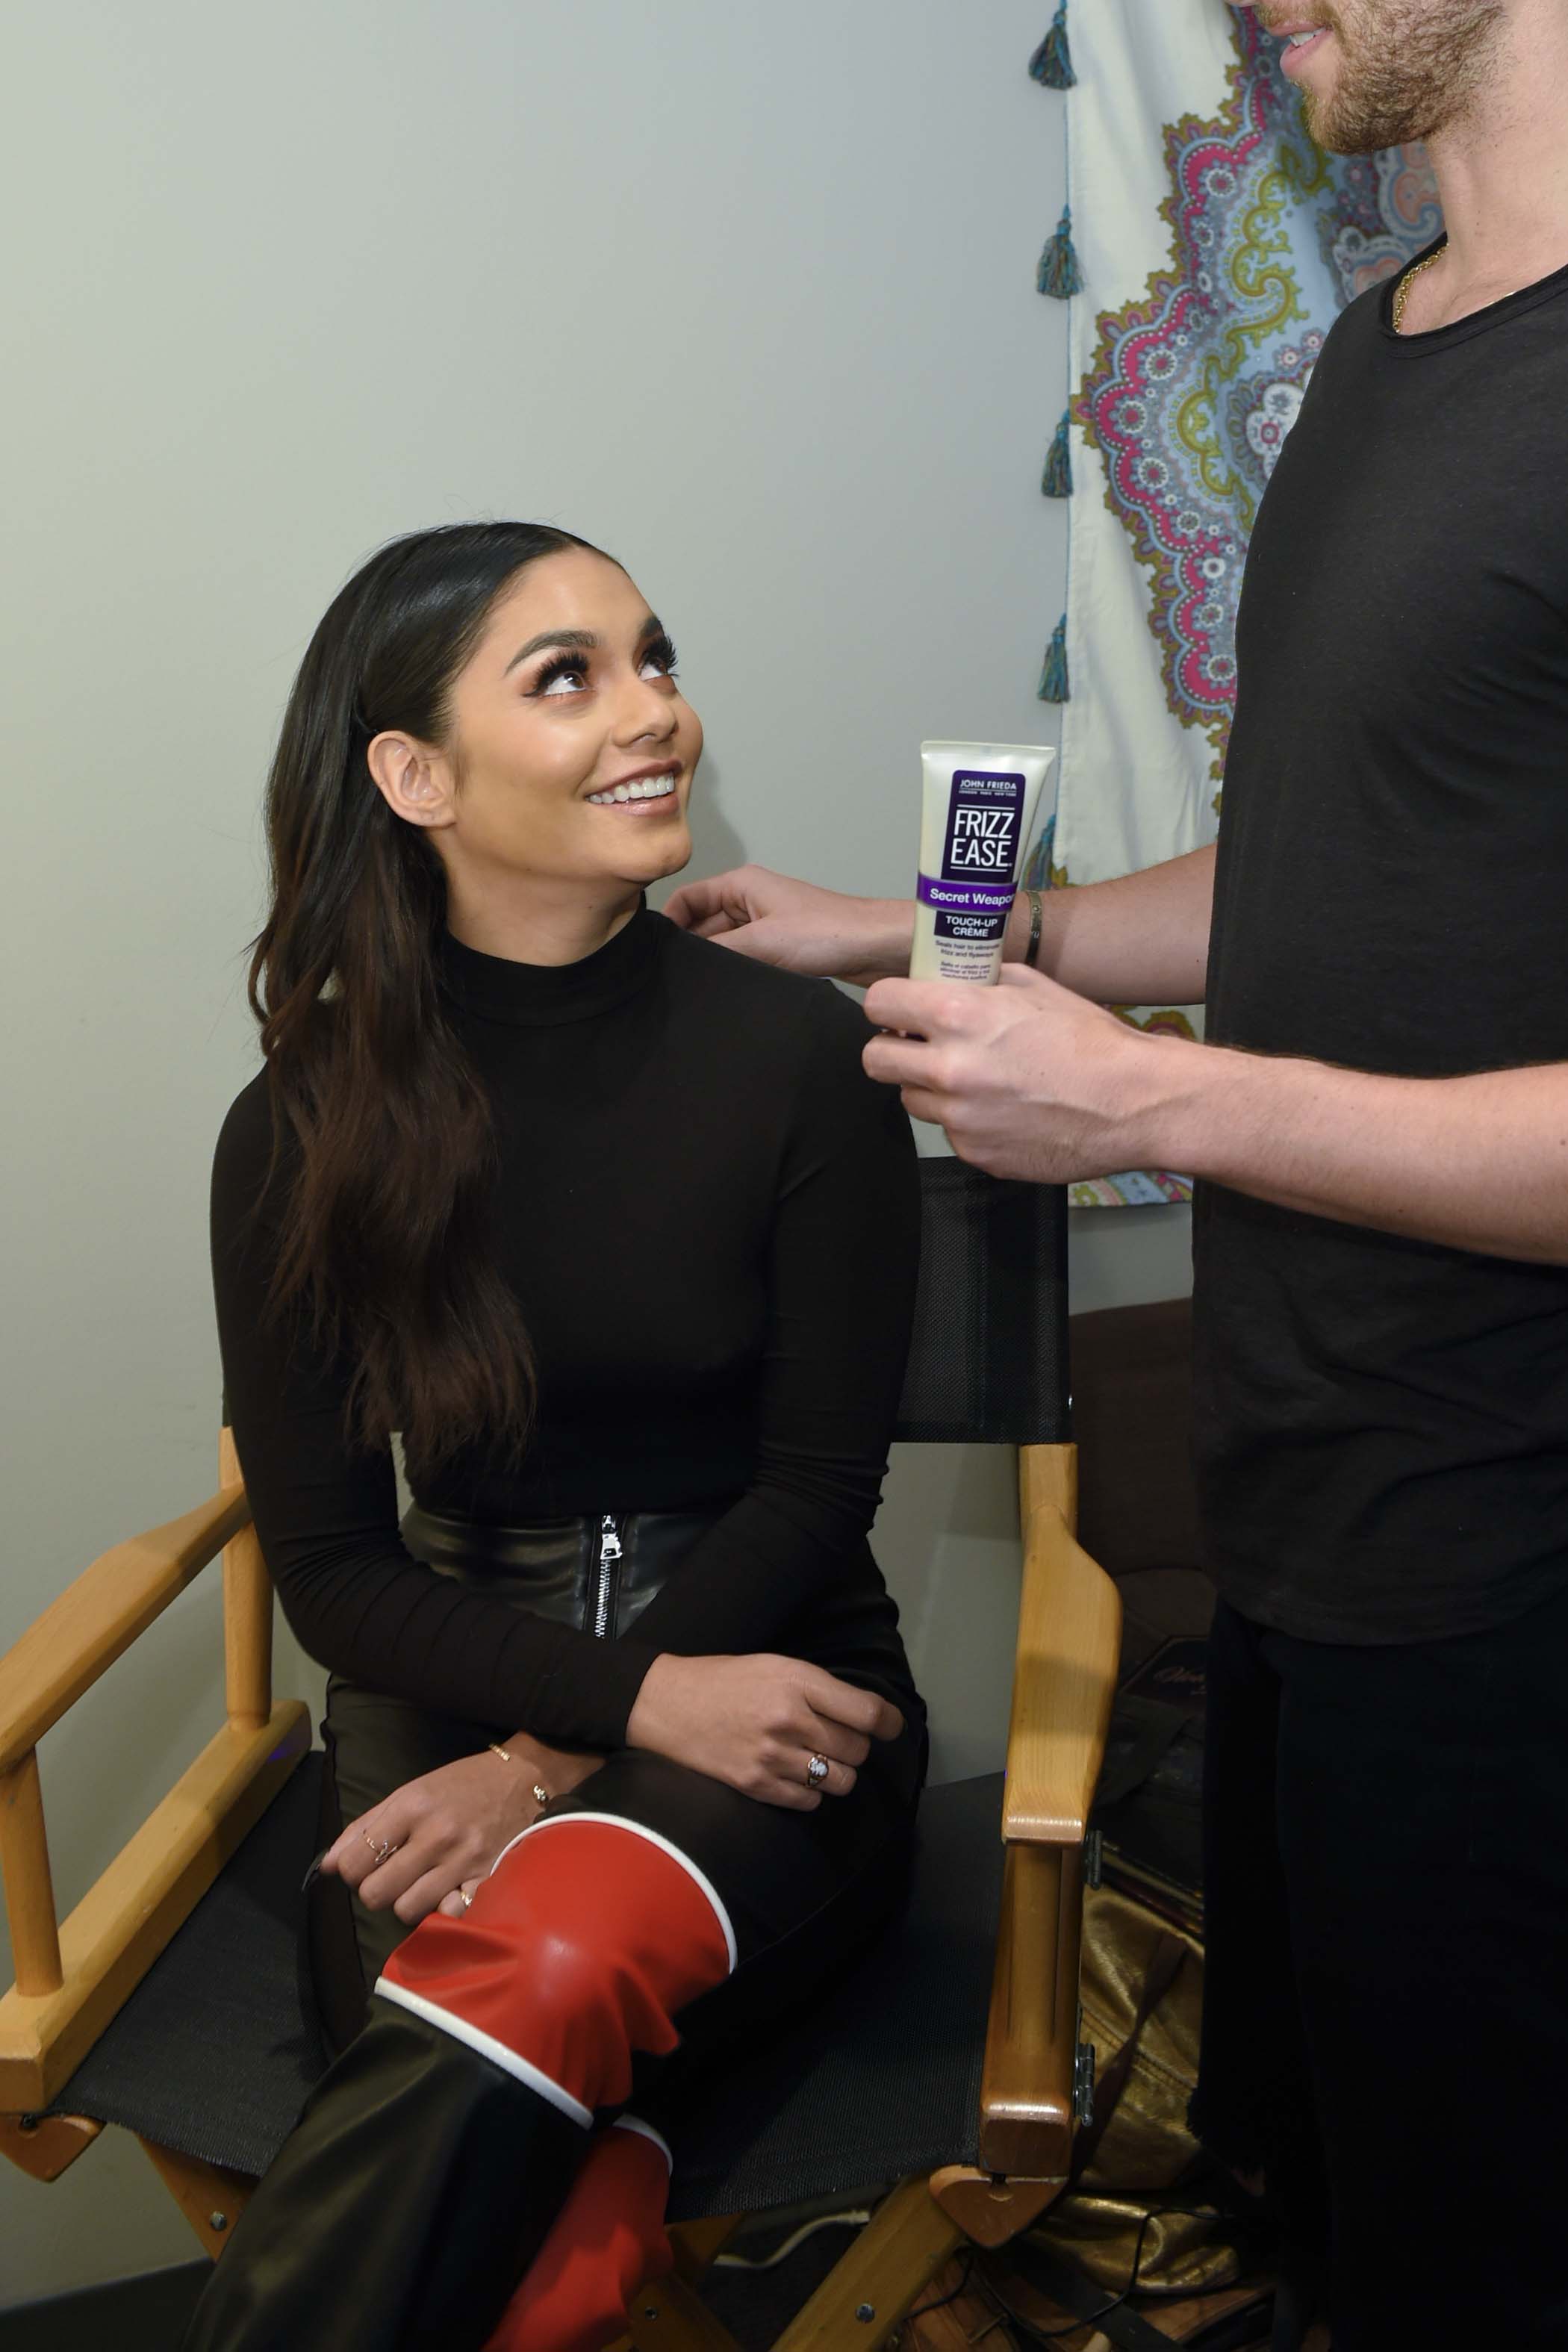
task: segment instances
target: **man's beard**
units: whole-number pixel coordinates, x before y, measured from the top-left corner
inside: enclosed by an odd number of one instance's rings
[[[1489,80],[1507,14],[1500,0],[1347,0],[1330,17],[1341,51],[1337,86],[1326,99],[1306,94],[1308,125],[1318,143],[1337,153],[1363,153],[1430,139],[1464,116]]]

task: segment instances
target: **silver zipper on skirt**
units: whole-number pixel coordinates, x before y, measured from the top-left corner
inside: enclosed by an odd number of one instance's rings
[[[611,1514],[601,1517],[594,1597],[592,1630],[595,1638],[605,1638],[609,1634],[616,1579],[613,1570],[623,1555],[623,1545],[616,1521]]]

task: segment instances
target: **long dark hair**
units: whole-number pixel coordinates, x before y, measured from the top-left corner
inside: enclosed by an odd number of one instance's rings
[[[444,867],[423,832],[393,814],[371,777],[365,752],[374,736],[389,728],[445,745],[451,727],[451,690],[501,593],[528,564],[587,543],[549,526],[487,521],[416,532],[382,548],[342,589],[315,631],[290,693],[266,793],[273,900],[252,952],[249,990],[269,1074],[277,1156],[286,1181],[271,1306],[303,1312],[315,1337],[353,1363],[347,1432],[354,1442],[375,1446],[398,1431],[416,1475],[480,1435],[519,1450],[533,1411],[534,1381],[522,1315],[491,1257],[488,1218],[496,1153],[489,1102],[446,1014],[437,976],[447,898]]]

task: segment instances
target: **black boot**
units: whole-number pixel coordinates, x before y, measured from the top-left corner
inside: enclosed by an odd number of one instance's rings
[[[241,2220],[194,2315],[183,2352],[479,2352],[563,2203],[589,2143],[581,2126],[499,2065],[410,2011],[376,1999],[365,2031],[322,2079]]]

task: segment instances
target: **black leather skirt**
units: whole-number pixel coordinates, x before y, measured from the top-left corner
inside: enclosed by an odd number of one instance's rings
[[[692,1510],[589,1515],[541,1520],[523,1527],[497,1526],[413,1507],[403,1519],[403,1537],[411,1553],[438,1572],[545,1618],[609,1640],[626,1634],[674,1570],[729,1506],[717,1505]]]

